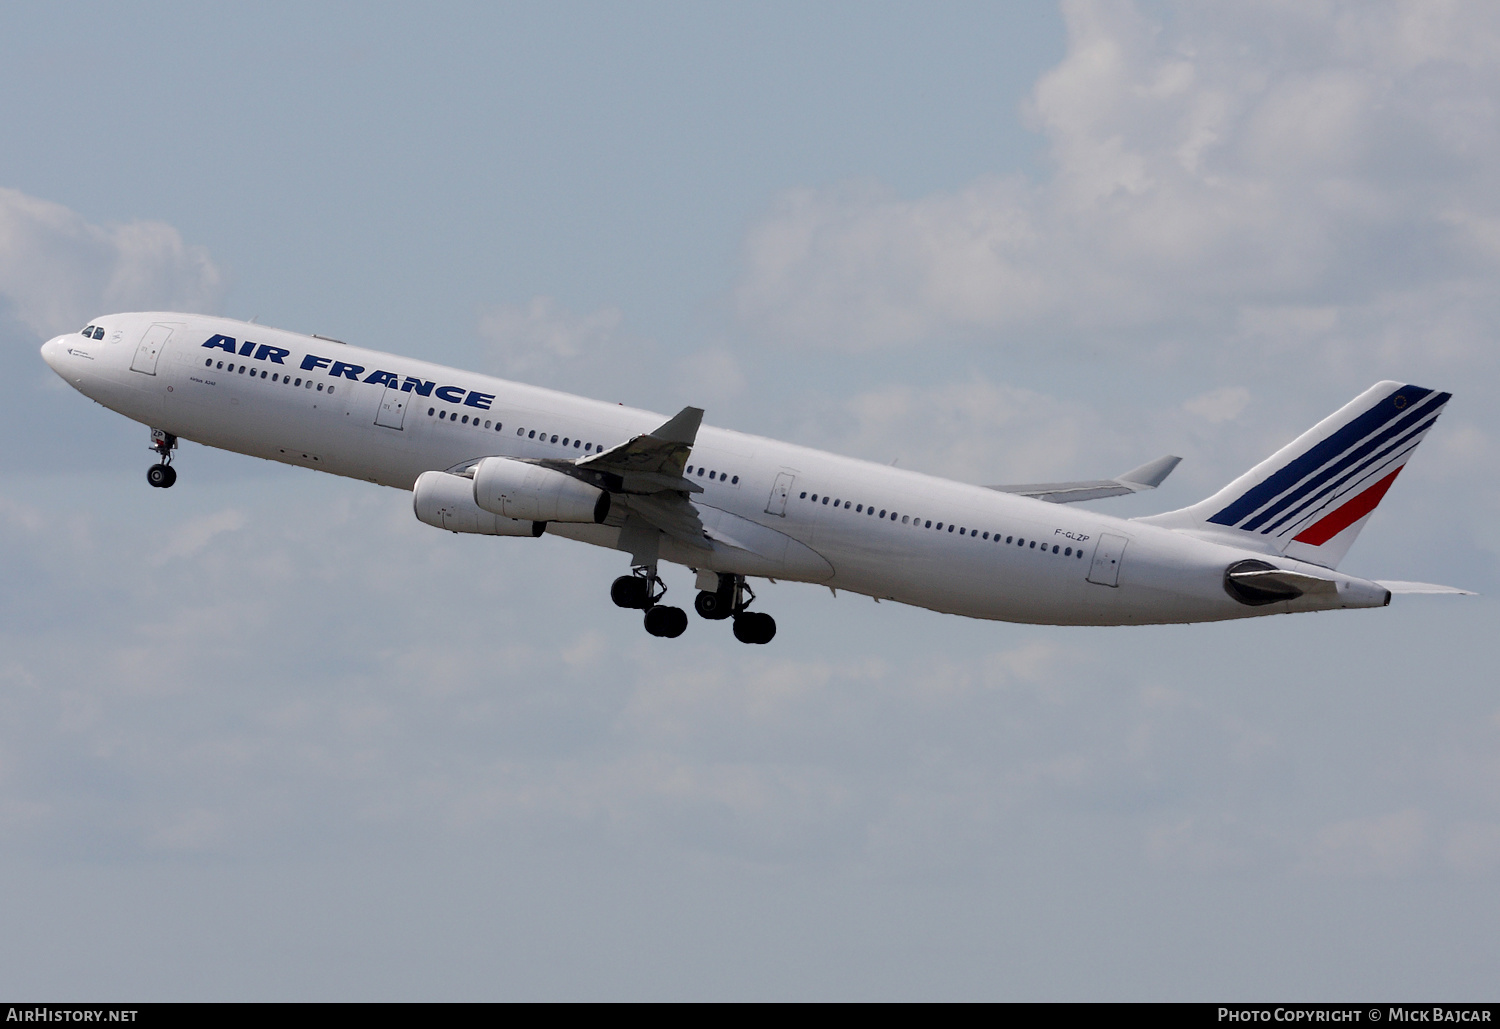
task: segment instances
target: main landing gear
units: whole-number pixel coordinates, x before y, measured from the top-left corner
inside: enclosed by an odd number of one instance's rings
[[[177,447],[177,437],[162,430],[151,428],[151,449],[159,456],[159,462],[148,469],[147,478],[149,485],[158,488],[170,488],[175,482],[177,477],[175,470],[171,465],[172,453]]]
[[[638,567],[630,575],[618,577],[611,586],[611,598],[616,605],[623,608],[645,610],[644,625],[650,635],[675,639],[684,632],[688,623],[687,615],[682,609],[659,604],[667,590],[653,568]]]
[[[770,615],[746,610],[755,597],[743,577],[731,574],[719,574],[716,589],[700,591],[695,599],[694,608],[703,619],[714,621],[732,619],[735,638],[746,644],[766,644],[776,635],[776,623]],[[633,569],[631,574],[617,578],[611,586],[611,598],[618,607],[645,610],[644,623],[647,632],[654,636],[676,638],[684,632],[689,621],[683,609],[660,604],[667,590],[653,567],[642,566]]]
[[[695,600],[695,609],[700,616],[708,620],[733,619],[733,633],[739,641],[749,644],[766,644],[776,635],[775,620],[769,614],[747,611],[748,606],[756,598],[742,575],[719,574],[717,589],[700,591]]]

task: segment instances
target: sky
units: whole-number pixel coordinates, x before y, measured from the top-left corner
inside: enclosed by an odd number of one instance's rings
[[[0,15],[0,368],[16,389],[0,414],[0,892],[0,995],[153,1000],[886,999],[1100,1000],[1495,999],[1500,948],[1500,691],[1496,690],[1499,492],[1500,8],[1460,2],[1076,3],[259,4],[8,4]],[[978,483],[1100,478],[1171,452],[1185,461],[1158,492],[1095,503],[1129,517],[1193,504],[1382,378],[1451,390],[1454,398],[1341,567],[1356,575],[1458,584],[1481,597],[1398,597],[1389,608],[1194,626],[1052,629],[968,620],[792,583],[757,587],[781,629],[771,646],[746,647],[697,618],[678,641],[651,638],[606,596],[626,557],[564,541],[462,538],[417,523],[406,494],[183,443],[173,490],[147,488],[147,431],[75,394],[39,360],[39,343],[103,313],[144,308],[224,314],[667,412],[697,404],[711,423]],[[674,600],[692,595],[690,572],[666,569]]]

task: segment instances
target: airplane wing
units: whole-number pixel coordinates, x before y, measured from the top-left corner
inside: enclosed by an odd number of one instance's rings
[[[592,456],[558,463],[571,473],[605,486],[621,500],[629,513],[681,542],[707,549],[711,548],[697,510],[688,499],[691,494],[704,492],[702,486],[688,479],[684,473],[704,413],[701,408],[687,407],[656,429]]]
[[[1123,495],[1156,488],[1175,468],[1182,458],[1168,454],[1122,474],[1113,479],[1014,485],[987,485],[988,489],[1027,496],[1053,503],[1069,503]]]
[[[686,494],[702,492],[704,488],[684,477],[684,469],[704,413],[702,409],[687,407],[656,429],[597,454],[564,463],[587,472],[598,472],[620,477],[619,492],[631,494],[654,494],[668,492]]]

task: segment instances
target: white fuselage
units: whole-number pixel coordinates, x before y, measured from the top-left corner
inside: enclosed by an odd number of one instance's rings
[[[1224,588],[1225,567],[1238,560],[1267,556],[1167,529],[704,425],[697,434],[687,476],[704,489],[691,498],[705,527],[748,546],[696,548],[665,538],[660,558],[697,569],[811,582],[949,613],[1018,622],[1103,625],[1202,621],[1328,608],[1380,606],[1389,596],[1374,584],[1317,567],[1316,574],[1338,578],[1339,592],[1252,607],[1233,599]],[[662,415],[248,323],[196,315],[147,313],[104,316],[105,339],[59,336],[42,347],[47,362],[75,389],[126,417],[201,444],[407,490],[426,471],[453,468],[486,456],[563,459],[584,457],[660,426]],[[618,525],[550,523],[547,532],[605,547],[620,547]],[[1279,567],[1306,567],[1282,557]]]

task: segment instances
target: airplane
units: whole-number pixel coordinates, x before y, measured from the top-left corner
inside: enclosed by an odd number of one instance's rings
[[[176,480],[175,452],[181,440],[411,491],[417,519],[452,532],[523,538],[550,534],[628,553],[631,571],[614,580],[609,595],[620,608],[642,611],[647,633],[674,639],[689,626],[686,611],[666,603],[660,563],[684,565],[696,574],[695,611],[706,621],[730,621],[740,642],[765,645],[777,634],[773,616],[756,608],[751,579],[804,582],[968,617],[1036,624],[1099,625],[1190,623],[1286,613],[1387,606],[1396,593],[1467,593],[1434,584],[1365,580],[1337,570],[1353,541],[1450,398],[1449,393],[1392,381],[1377,383],[1213,495],[1181,510],[1126,520],[1071,504],[1155,489],[1180,461],[1170,454],[1108,480],[1010,485],[968,484],[703,424],[703,410],[687,406],[671,417],[256,324],[202,315],[150,312],[102,316],[41,346],[44,361],[83,395],[151,429],[150,486],[169,489]]]

